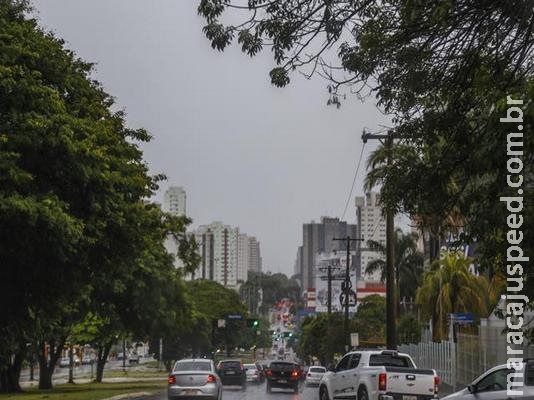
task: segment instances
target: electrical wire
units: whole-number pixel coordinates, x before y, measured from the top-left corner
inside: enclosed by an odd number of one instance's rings
[[[340,220],[341,222],[344,218],[350,202],[358,174],[363,156],[364,149],[365,147],[365,143],[363,143],[363,144],[357,165],[357,166],[352,183],[352,184],[346,203],[344,210],[341,216]]]

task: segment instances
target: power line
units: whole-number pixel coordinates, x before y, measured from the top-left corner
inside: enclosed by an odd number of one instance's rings
[[[343,220],[349,205],[352,195],[359,170],[362,158],[363,158],[363,154],[365,146],[365,142],[362,147],[357,166],[352,183],[352,184],[346,203],[345,207],[340,219],[341,221]]]

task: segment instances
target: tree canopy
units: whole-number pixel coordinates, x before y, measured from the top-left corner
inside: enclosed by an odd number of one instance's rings
[[[207,21],[203,31],[215,50],[224,50],[235,39],[245,53],[254,56],[264,49],[272,50],[274,66],[270,73],[272,84],[282,87],[288,85],[294,69],[309,75],[316,73],[328,79],[329,102],[339,105],[343,94],[350,92],[360,96],[373,95],[383,111],[391,115],[394,123],[391,132],[396,141],[391,154],[393,163],[386,164],[387,151],[383,149],[375,156],[367,181],[370,186],[381,184],[381,201],[389,209],[416,217],[419,224],[438,238],[443,238],[451,228],[461,233],[459,240],[465,243],[477,243],[479,262],[484,268],[505,267],[506,241],[506,209],[498,198],[517,194],[507,186],[507,134],[516,130],[516,126],[501,122],[507,111],[507,96],[523,100],[522,133],[518,133],[522,148],[524,220],[533,220],[533,135],[525,133],[533,130],[534,9],[530,0],[507,2],[492,0],[479,1],[371,0],[258,0],[243,2],[224,0],[200,0],[198,11]],[[527,254],[533,254],[534,224],[523,224],[523,246]],[[534,283],[532,272],[527,272],[528,283],[525,290],[532,290]]]
[[[40,388],[52,386],[51,375],[64,346],[78,324],[92,325],[92,342],[109,347],[117,334],[126,332],[144,337],[154,330],[153,321],[173,321],[173,328],[184,324],[186,301],[170,255],[165,250],[164,241],[168,235],[177,237],[185,250],[179,255],[188,256],[189,240],[184,233],[189,219],[170,217],[148,200],[155,193],[162,176],[150,176],[139,145],[152,139],[144,129],[132,129],[127,126],[125,112],[113,111],[114,99],[91,77],[92,65],[81,60],[51,33],[44,32],[29,15],[26,1],[1,1],[0,6],[0,258],[0,302],[5,310],[0,317],[0,388],[2,392],[18,390],[18,375],[29,342],[40,361]]]

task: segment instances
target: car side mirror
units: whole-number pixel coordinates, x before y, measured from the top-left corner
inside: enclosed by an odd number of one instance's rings
[[[474,384],[470,384],[467,388],[470,393],[476,393],[477,391],[477,386]]]
[[[335,366],[336,365],[330,364],[329,364],[327,368],[327,371],[334,372],[336,371]]]

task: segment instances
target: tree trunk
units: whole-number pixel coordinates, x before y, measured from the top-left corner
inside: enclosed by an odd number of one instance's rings
[[[56,364],[60,357],[65,341],[63,339],[58,347],[54,341],[50,341],[48,347],[45,341],[41,344],[38,356],[39,368],[39,389],[51,389],[53,386],[52,377]]]
[[[16,354],[13,359],[13,362],[9,361],[0,370],[0,393],[13,393],[22,392],[19,381],[22,364],[23,356],[20,354]],[[9,356],[8,360],[11,358]]]
[[[97,365],[95,382],[101,383],[103,379],[104,368],[108,357],[109,355],[112,344],[110,343],[103,346],[99,346],[98,348]]]

